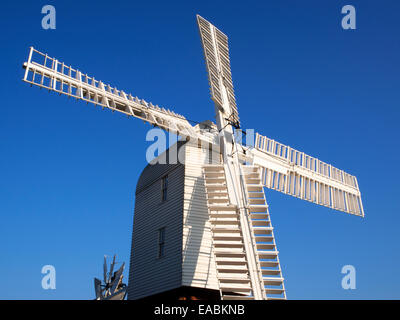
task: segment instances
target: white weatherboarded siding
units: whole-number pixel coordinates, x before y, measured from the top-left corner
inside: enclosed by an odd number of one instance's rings
[[[182,270],[182,230],[184,166],[180,164],[156,164],[147,166],[143,171],[139,179],[136,190],[135,209],[129,274],[128,299],[137,299],[180,287]],[[158,259],[158,229],[165,227],[165,256]],[[167,200],[162,203],[161,192],[161,178],[168,173],[168,183]]]
[[[212,235],[211,233],[204,182],[202,171],[202,166],[208,163],[209,159],[207,149],[198,148],[197,145],[186,144],[186,150],[184,197],[183,224],[183,238],[182,285],[189,286],[213,289],[219,290],[218,281],[216,277],[216,267],[212,247]],[[213,154],[213,163],[219,163],[219,154]]]
[[[128,299],[137,299],[152,295],[183,286],[187,286],[219,290],[212,244],[212,239],[202,170],[202,166],[210,161],[208,150],[189,143],[184,144],[180,141],[177,145],[185,150],[180,150],[184,155],[184,164],[158,164],[146,166],[139,179],[136,189],[135,209],[129,274],[128,293]],[[165,256],[159,259],[157,255],[158,251],[158,228],[166,227],[165,240]],[[161,178],[168,173],[167,202],[161,202]],[[219,153],[214,151],[212,163],[219,163]]]

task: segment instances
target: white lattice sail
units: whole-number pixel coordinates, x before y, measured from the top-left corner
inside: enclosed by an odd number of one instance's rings
[[[340,211],[360,216],[364,216],[364,212],[359,189],[356,177],[345,172],[317,159],[267,137],[256,134],[254,157],[254,164],[259,165],[262,169],[262,182],[264,186],[302,199]]]
[[[239,118],[233,86],[230,63],[229,54],[228,37],[222,32],[205,19],[198,15],[197,14],[197,19],[207,68],[211,94],[213,100],[224,112],[231,121],[239,125]],[[229,110],[224,110],[224,93],[225,95],[229,106]]]
[[[97,105],[116,111],[141,119],[153,125],[182,136],[196,138],[200,138],[191,124],[183,116],[172,111],[133,96],[102,82],[58,60],[38,51],[31,46],[28,61],[24,63],[25,73],[23,80],[33,85],[43,88]]]

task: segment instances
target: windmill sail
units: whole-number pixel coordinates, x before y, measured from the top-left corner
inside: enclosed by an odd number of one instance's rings
[[[356,177],[319,160],[264,136],[256,134],[255,147],[252,152],[254,164],[262,167],[262,184],[266,187],[321,205],[340,211],[364,217],[364,212],[359,189]]]
[[[96,299],[100,299],[101,297],[101,281],[99,279],[95,278],[94,277],[94,281],[95,291]]]
[[[239,120],[237,107],[234,92],[231,72],[229,54],[228,37],[209,22],[197,14],[197,19],[204,52],[210,86],[211,96],[212,99],[231,121],[239,125]]]
[[[119,268],[117,272],[115,272],[115,273],[110,280],[111,284],[112,282],[111,288],[111,292],[114,293],[116,292],[117,287],[121,285],[122,277],[121,277],[124,270],[125,264],[124,262],[120,268]]]
[[[144,120],[144,121],[181,136],[195,138],[200,138],[194,128],[185,118],[185,117],[174,112],[154,105],[124,92],[112,87],[69,66],[58,60],[38,51],[31,46],[28,61],[24,63],[25,73],[23,81],[42,88],[82,100],[115,111]]]
[[[94,283],[96,298],[96,300],[124,300],[126,293],[127,286],[122,282],[123,278],[123,274],[125,263],[122,263],[121,267],[116,272],[112,271],[114,270],[116,256],[115,254],[110,267],[110,272],[107,272],[107,261],[106,256],[104,256],[103,273],[104,282],[103,285],[100,279],[94,278]]]
[[[111,262],[110,270],[108,278],[108,282],[109,280],[110,282],[112,277],[115,264],[115,261],[116,255],[114,255],[113,260],[112,264]]]

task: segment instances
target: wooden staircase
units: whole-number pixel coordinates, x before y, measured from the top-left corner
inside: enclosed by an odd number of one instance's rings
[[[272,226],[267,202],[266,201],[263,187],[261,183],[261,175],[260,168],[255,166],[242,166],[246,189],[248,205],[248,210],[253,239],[256,246],[257,263],[261,272],[265,291],[266,300],[282,300],[286,299],[286,294],[279,259],[278,252]]]
[[[230,204],[228,194],[224,169],[224,165],[208,165],[203,167],[209,214],[212,230],[213,248],[217,271],[217,276],[219,283],[222,300],[254,300],[250,278],[248,265],[244,248],[242,233],[237,206]]]
[[[203,169],[210,221],[212,228],[213,249],[216,263],[218,278],[222,300],[254,300],[253,289],[249,274],[249,267],[243,241],[242,227],[240,222],[238,207],[230,203],[227,189],[224,165],[205,165]],[[249,204],[247,212],[251,230],[252,243],[255,247],[255,257],[258,268],[258,279],[264,283],[264,299],[287,299],[284,287],[274,235],[264,194],[260,179],[260,173],[257,167],[243,166],[246,194]]]

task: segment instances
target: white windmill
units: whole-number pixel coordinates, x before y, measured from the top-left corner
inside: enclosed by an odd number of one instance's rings
[[[149,164],[143,171],[137,184],[128,291],[128,299],[138,299],[148,297],[171,297],[185,299],[213,298],[226,300],[233,299],[287,299],[272,225],[263,187],[273,189],[295,197],[351,214],[364,216],[359,188],[355,177],[319,160],[264,136],[256,134],[253,148],[242,146],[234,137],[240,126],[231,75],[227,36],[202,17],[197,16],[207,67],[212,99],[215,103],[216,125],[209,121],[193,126],[182,116],[127,94],[38,51],[31,47],[28,60],[24,63],[25,73],[23,80],[31,84],[141,119],[153,125],[180,136],[184,139],[157,158],[167,159],[167,164]],[[171,152],[179,150],[185,161],[177,163],[171,161]]]

